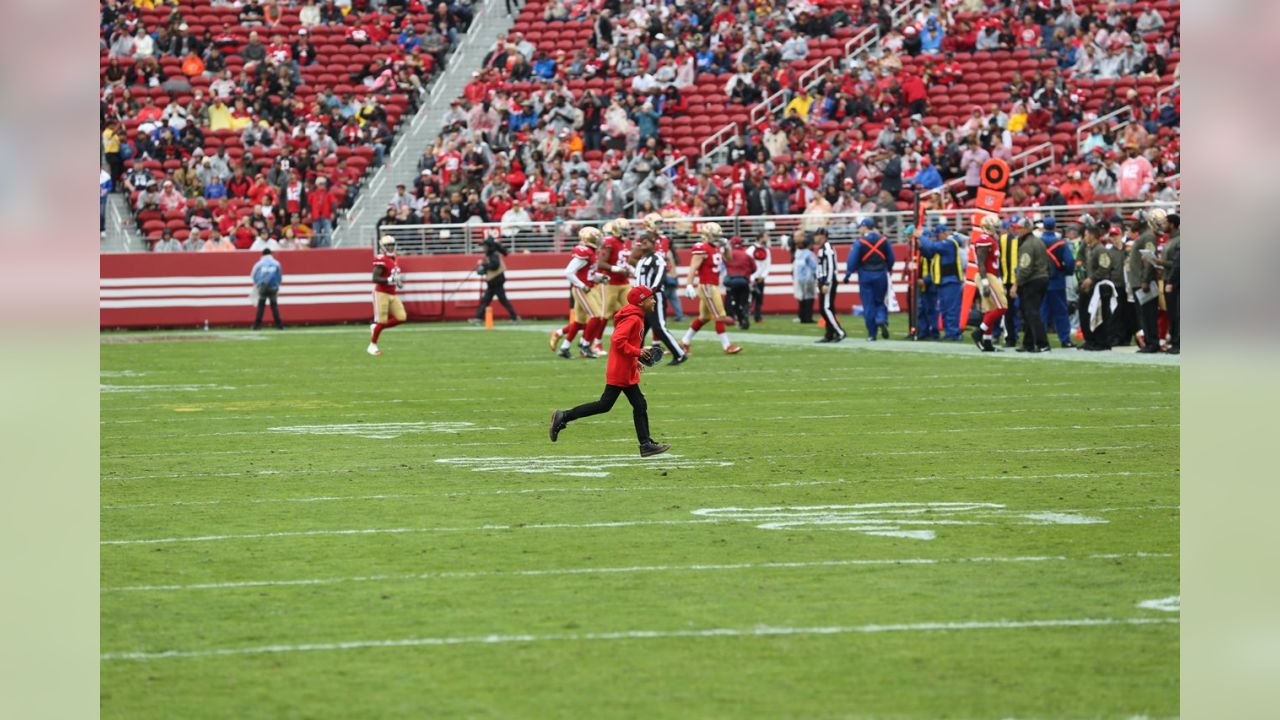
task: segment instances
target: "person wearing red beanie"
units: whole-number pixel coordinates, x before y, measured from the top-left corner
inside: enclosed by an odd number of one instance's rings
[[[643,347],[641,338],[645,314],[654,311],[656,304],[652,289],[638,285],[628,292],[626,305],[614,315],[614,326],[606,371],[606,386],[599,400],[579,405],[567,411],[553,410],[550,427],[550,438],[553,443],[572,420],[609,412],[620,394],[625,394],[633,409],[633,418],[641,457],[647,457],[667,451],[671,446],[657,443],[650,437],[647,413],[647,402],[639,386],[640,375],[639,362],[650,360],[650,350]]]

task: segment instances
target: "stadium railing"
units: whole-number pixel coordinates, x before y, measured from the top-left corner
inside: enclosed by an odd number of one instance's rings
[[[407,255],[468,254],[481,252],[485,238],[499,237],[512,253],[568,252],[577,242],[577,231],[586,226],[601,227],[608,219],[517,223],[476,223],[441,225],[405,225],[385,226],[369,240],[370,249],[376,247],[377,235],[386,234],[395,237],[400,252]],[[914,220],[912,212],[885,212],[873,213],[806,215],[665,218],[661,231],[679,247],[687,247],[696,241],[695,234],[704,223],[717,222],[727,237],[738,236],[750,243],[761,233],[769,233],[771,247],[785,243],[785,239],[797,230],[813,231],[821,227],[829,230],[833,243],[846,243],[856,238],[858,222],[867,217],[875,218],[880,231],[897,241]],[[1179,203],[1106,203],[1049,207],[1003,208],[1001,216],[1028,215],[1052,216],[1062,224],[1077,222],[1085,213],[1097,220],[1119,216],[1128,219],[1138,212],[1156,207],[1178,209]],[[928,217],[944,219],[950,228],[968,233],[974,209],[929,210]],[[639,220],[632,220],[632,227],[638,226]]]

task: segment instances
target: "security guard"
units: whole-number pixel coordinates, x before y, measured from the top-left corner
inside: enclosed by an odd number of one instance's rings
[[[871,218],[865,218],[859,224],[860,238],[854,244],[847,259],[845,281],[854,273],[858,273],[860,294],[869,341],[875,341],[877,327],[883,338],[889,339],[888,312],[885,300],[889,287],[890,273],[895,262],[893,248],[887,238],[876,232],[876,221]]]
[[[1076,263],[1070,245],[1055,232],[1056,220],[1052,217],[1047,217],[1042,220],[1043,231],[1040,239],[1046,247],[1049,264],[1048,268],[1049,276],[1045,297],[1038,310],[1043,324],[1054,329],[1063,348],[1072,348],[1077,347],[1071,338],[1071,324],[1068,310],[1066,285],[1067,279],[1074,271]]]
[[[932,237],[924,236],[921,240],[921,252],[925,260],[921,267],[928,267],[936,288],[938,308],[931,317],[930,328],[937,338],[937,313],[941,313],[944,330],[944,338],[949,341],[958,341],[962,339],[959,319],[964,283],[963,272],[961,266],[961,237],[955,233],[948,233],[946,223],[940,220],[934,227]]]
[[[1087,323],[1092,329],[1092,340],[1084,346],[1084,350],[1097,351],[1111,350],[1123,331],[1119,314],[1119,296],[1123,291],[1123,267],[1125,259],[1124,250],[1106,241],[1103,235],[1122,240],[1122,231],[1119,225],[1111,225],[1104,223],[1098,227],[1098,243],[1088,255],[1088,284],[1091,294],[1087,307]]]
[[[1160,335],[1157,324],[1159,295],[1158,286],[1156,234],[1166,232],[1168,225],[1166,212],[1156,207],[1146,215],[1147,226],[1138,237],[1129,253],[1128,262],[1129,277],[1132,282],[1139,323],[1143,337],[1142,347],[1137,351],[1145,354],[1158,353]]]
[[[1015,276],[1015,284],[1010,293],[1011,297],[1020,297],[1025,335],[1023,345],[1017,348],[1017,352],[1048,352],[1050,349],[1045,330],[1039,311],[1047,288],[1049,276],[1049,261],[1045,246],[1041,239],[1032,233],[1030,223],[1024,219],[1017,219],[1011,223],[1011,229],[1018,237],[1018,255]]]
[[[936,230],[931,227],[922,230],[919,241],[921,257],[918,268],[917,283],[916,333],[915,340],[935,340],[939,338],[938,323],[938,299],[939,287],[937,281],[938,277],[933,271],[935,263],[931,261],[924,248],[933,242]],[[909,230],[907,234],[912,235],[913,231]]]
[[[1002,284],[1008,289],[1015,284],[1015,273],[1018,251],[1018,235],[1012,231],[1012,222],[1021,220],[1018,216],[1014,216],[1005,224],[1004,231],[999,237],[999,258]],[[1020,323],[1019,313],[1020,303],[1018,299],[1010,295],[1008,299],[1010,305],[1007,312],[1002,319],[1004,325],[1005,347],[1016,347],[1018,343],[1018,335]]]
[[[1162,271],[1167,314],[1169,325],[1169,354],[1180,355],[1180,216],[1176,214],[1168,214],[1167,219],[1170,228],[1169,237],[1160,263]]]

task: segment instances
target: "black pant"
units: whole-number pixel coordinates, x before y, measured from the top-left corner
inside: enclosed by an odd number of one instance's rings
[[[1121,308],[1118,304],[1114,313],[1111,308],[1111,299],[1116,296],[1116,289],[1111,285],[1101,285],[1094,290],[1099,294],[1101,321],[1098,327],[1093,330],[1093,345],[1103,349],[1109,349],[1115,345],[1115,341],[1122,331],[1119,329],[1120,319],[1118,312]]]
[[[487,286],[479,305],[476,314],[476,319],[482,319],[486,308],[496,298],[505,309],[512,320],[520,319],[518,314],[506,296],[504,287],[505,283],[505,276],[500,276],[488,281]]]
[[[801,323],[814,323],[814,306],[815,298],[805,298],[797,300],[798,306],[798,317]]]
[[[829,339],[844,338],[845,333],[839,322],[835,307],[835,300],[837,292],[837,284],[833,281],[828,287],[828,291],[820,295],[819,300],[820,311],[826,323],[824,338]]]
[[[1083,336],[1085,345],[1090,346],[1096,345],[1096,333],[1090,328],[1091,320],[1088,309],[1092,295],[1081,290],[1078,294],[1077,304],[1077,312],[1080,330]]]
[[[655,293],[655,311],[646,314],[644,328],[641,338],[646,337],[651,330],[657,339],[665,345],[674,358],[679,358],[685,355],[683,348],[679,345],[667,327],[665,310],[666,298],[662,293]]]
[[[1128,299],[1126,291],[1118,287],[1118,293],[1117,298],[1119,305],[1117,312],[1118,317],[1114,323],[1114,335],[1111,342],[1113,346],[1128,346],[1139,328],[1137,305]]]
[[[1167,317],[1168,317],[1170,338],[1169,345],[1171,349],[1175,349],[1180,348],[1180,300],[1179,291],[1173,292],[1166,292],[1165,296]]]
[[[258,289],[259,295],[253,329],[260,329],[264,314],[266,303],[270,302],[273,321],[276,328],[283,328],[283,326],[278,307],[278,289],[265,288],[260,286]]]
[[[1158,350],[1160,337],[1157,323],[1158,315],[1158,298],[1153,296],[1148,302],[1140,304],[1136,303],[1137,307],[1139,323],[1143,333],[1145,348]]]
[[[620,394],[625,394],[633,409],[633,417],[637,438],[640,443],[650,442],[646,400],[638,385],[625,386],[606,385],[599,400],[577,406],[567,411],[564,420],[566,424],[574,420],[610,411]]]
[[[1021,307],[1024,335],[1024,346],[1032,348],[1045,348],[1049,347],[1046,331],[1039,310],[1047,289],[1047,278],[1030,281],[1017,286],[1018,299]]]
[[[741,326],[745,327],[748,323],[750,307],[750,284],[747,278],[742,276],[732,276],[725,279],[726,296],[726,311],[730,316],[738,321]]]
[[[753,309],[752,313],[754,320],[758,323],[762,321],[762,313],[764,293],[764,283],[762,279],[752,284],[751,289],[751,297]]]

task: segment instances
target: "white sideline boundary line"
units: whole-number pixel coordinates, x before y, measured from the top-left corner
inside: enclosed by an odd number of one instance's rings
[[[1178,475],[1178,470],[1159,471],[1121,471],[1092,473],[1084,472],[1017,475],[1018,474],[975,476],[961,478],[930,475],[898,478],[894,477],[864,478],[854,481],[843,479],[765,483],[738,483],[595,487],[513,487],[474,491],[448,491],[337,496],[332,495],[179,501],[101,505],[101,510],[123,510],[158,507],[177,508],[187,506],[236,505],[395,500],[430,497],[453,497],[555,493],[571,493],[689,491],[840,485],[875,482],[902,482],[948,480],[984,481],[1062,479],[1085,479],[1115,477],[1136,477]],[[109,478],[118,480],[199,477],[238,477],[322,474],[311,471],[260,470],[246,473],[203,473]],[[396,467],[374,467],[342,471],[346,473],[383,472],[401,469]]]
[[[435,533],[458,533],[513,530],[570,529],[597,529],[651,526],[676,526],[705,524],[744,525],[738,518],[721,518],[600,521],[579,523],[489,524],[468,527],[378,528],[283,531],[274,532],[176,537],[100,540],[100,546],[148,545],[280,538]],[[1025,516],[1030,513],[1052,513],[1140,511],[1180,509],[1178,505],[1148,505],[1123,507],[1039,510],[1031,509],[1019,511]],[[984,522],[970,522],[966,525],[984,525]],[[933,524],[944,524],[935,520]]]
[[[1133,626],[1179,624],[1181,618],[1065,618],[1061,619],[934,622],[805,627],[778,627],[763,625],[746,628],[715,628],[672,630],[631,630],[607,632],[491,635],[430,637],[295,644],[283,644],[197,650],[171,650],[159,652],[110,652],[99,655],[103,661],[215,657],[367,649],[429,647],[482,644],[487,645],[526,643],[715,638],[756,638],[760,637],[928,632]]]
[[[786,562],[779,561],[747,563],[668,565],[607,567],[557,568],[522,570],[468,571],[444,571],[343,577],[263,580],[163,585],[125,586],[102,588],[101,593],[187,591],[292,586],[309,586],[372,582],[399,582],[403,581],[500,577],[527,577],[670,572],[709,572],[738,570],[830,568],[868,566],[919,566],[963,564],[1064,562],[1103,559],[1107,560],[1131,558],[1138,559],[1173,558],[1173,553],[1134,552],[1128,553],[1093,554],[1080,558],[1061,556],[1020,556],[953,558],[847,559]]]

